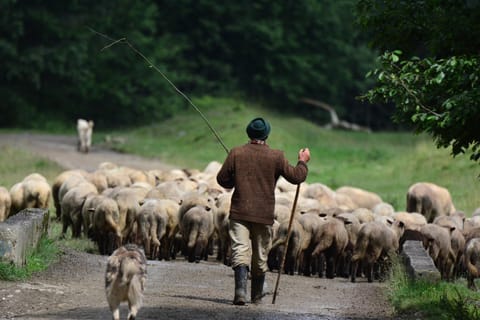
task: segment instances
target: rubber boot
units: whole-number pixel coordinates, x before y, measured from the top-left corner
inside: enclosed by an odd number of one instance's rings
[[[235,294],[233,302],[234,305],[245,305],[246,301],[247,289],[248,269],[247,266],[241,265],[234,268],[235,284]]]
[[[266,295],[266,291],[264,290],[265,278],[265,274],[260,275],[252,276],[251,291],[251,302],[256,304],[261,302],[262,298]]]

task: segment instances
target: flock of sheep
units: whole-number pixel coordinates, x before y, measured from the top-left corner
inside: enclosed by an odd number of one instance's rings
[[[430,183],[416,183],[407,190],[407,205],[405,211],[397,211],[376,194],[359,188],[344,186],[334,190],[321,183],[302,183],[286,254],[284,250],[296,186],[281,178],[277,183],[274,234],[268,262],[271,270],[279,270],[281,258],[285,255],[284,272],[290,274],[317,275],[332,278],[338,276],[349,277],[353,283],[358,276],[364,276],[371,282],[388,266],[389,256],[400,251],[404,240],[412,238],[421,239],[445,281],[467,274],[469,288],[475,288],[474,279],[479,276],[480,256],[480,209],[476,210],[470,218],[455,209],[448,190]],[[101,254],[110,255],[124,244],[135,244],[143,249],[147,259],[173,259],[182,254],[190,262],[198,262],[217,252],[218,260],[229,266],[230,247],[228,229],[231,190],[226,190],[217,184],[216,176],[221,164],[213,161],[203,170],[156,170],[144,171],[105,162],[92,172],[81,170],[67,170],[58,175],[51,184],[38,173],[31,174],[8,190],[0,186],[0,220],[27,207],[49,208],[49,199],[53,198],[57,220],[61,221],[63,238],[71,230],[72,238],[88,237],[96,243]]]

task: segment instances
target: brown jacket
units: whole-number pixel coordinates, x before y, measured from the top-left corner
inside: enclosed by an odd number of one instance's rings
[[[224,163],[217,176],[217,182],[226,189],[235,188],[232,197],[230,212],[230,219],[240,220],[271,225],[274,221],[275,191],[276,182],[281,175],[288,181],[293,184],[298,184],[306,180],[308,169],[306,163],[300,160],[295,167],[289,164],[282,151],[271,149],[268,145],[254,144],[249,144],[234,148],[230,151]]]

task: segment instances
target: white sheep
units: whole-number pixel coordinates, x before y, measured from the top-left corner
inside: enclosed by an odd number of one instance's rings
[[[143,250],[133,244],[127,244],[114,251],[112,255],[108,258],[105,276],[105,287],[106,297],[114,320],[120,320],[120,314],[119,306],[121,302],[127,301],[129,308],[128,320],[134,320],[143,302],[143,295],[147,273],[146,262],[146,258]]]
[[[86,153],[90,152],[92,137],[92,133],[94,125],[94,122],[91,120],[88,121],[83,119],[77,119],[78,146],[77,144],[78,151]]]

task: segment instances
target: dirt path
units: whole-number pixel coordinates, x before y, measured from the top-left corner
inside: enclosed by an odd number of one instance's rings
[[[182,257],[172,261],[148,261],[148,276],[144,304],[138,315],[138,319],[246,319],[390,319],[392,311],[386,299],[385,283],[367,283],[365,279],[360,279],[354,284],[343,278],[331,279],[282,275],[276,302],[273,306],[271,294],[265,297],[263,304],[240,307],[231,305],[234,287],[233,270],[212,259],[195,264],[186,262]],[[110,319],[111,315],[107,306],[103,288],[106,257],[66,249],[60,260],[45,271],[24,282],[0,282],[0,319]],[[57,162],[66,169],[77,168],[93,170],[104,160],[141,169],[174,168],[158,160],[142,158],[95,148],[86,156],[75,151],[75,137],[42,135],[14,134],[2,134],[0,138],[0,145],[7,144],[20,148],[25,148]],[[276,273],[267,273],[267,284],[272,292],[277,277]],[[126,319],[127,307],[123,305],[121,312],[122,319]]]

